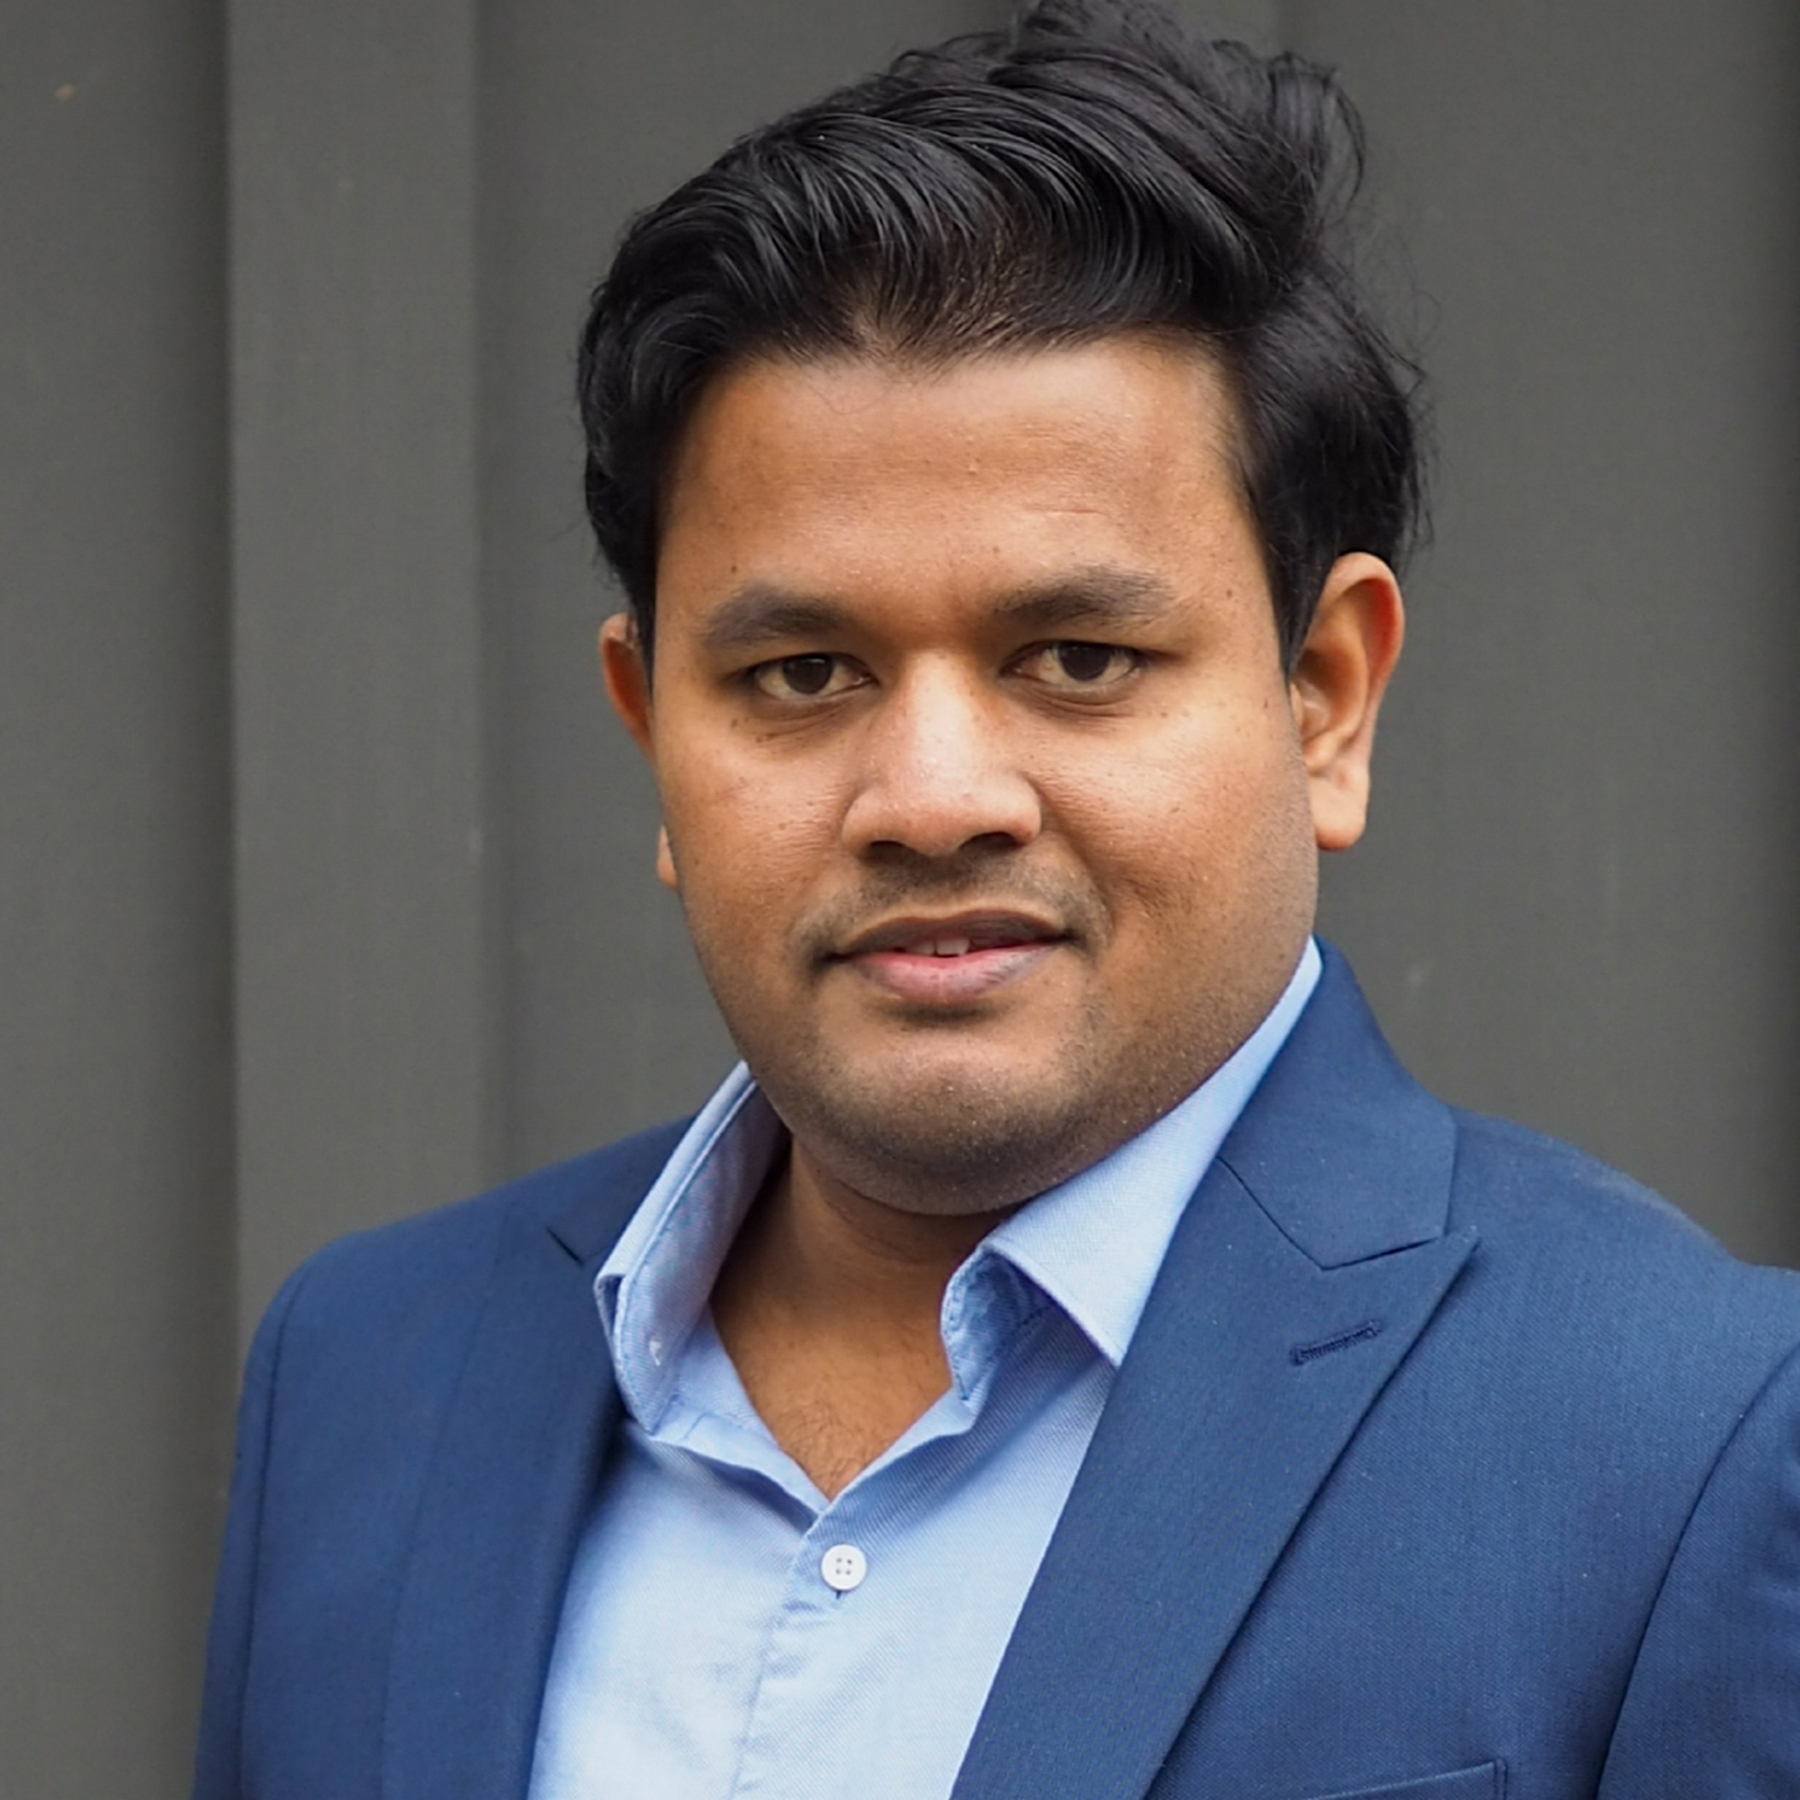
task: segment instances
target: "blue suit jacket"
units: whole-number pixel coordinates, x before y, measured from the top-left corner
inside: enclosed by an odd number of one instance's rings
[[[1561,1145],[1440,1105],[1396,1065],[1341,960],[1330,956],[1323,984],[1187,1210],[990,1694],[956,1788],[957,1800],[1309,1800],[1324,1795],[1426,1800],[1797,1800],[1800,1788],[1800,1277],[1744,1267],[1643,1189]],[[597,1266],[676,1140],[675,1127],[637,1137],[473,1202],[335,1245],[299,1271],[270,1310],[250,1358],[207,1680],[199,1800],[514,1800],[523,1795],[567,1567],[620,1412],[590,1289]]]

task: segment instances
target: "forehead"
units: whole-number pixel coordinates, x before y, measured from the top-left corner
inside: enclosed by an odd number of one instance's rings
[[[1010,583],[1050,576],[1068,562],[1112,562],[1166,569],[1216,557],[1227,537],[1239,552],[1249,526],[1234,462],[1235,416],[1223,374],[1202,350],[1133,335],[1076,346],[982,355],[927,367],[870,358],[751,362],[718,378],[701,397],[671,470],[659,566],[658,599],[681,608],[749,580],[838,589],[846,584],[979,585],[985,569]]]

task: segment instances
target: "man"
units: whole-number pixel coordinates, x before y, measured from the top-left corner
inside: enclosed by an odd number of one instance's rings
[[[592,516],[632,603],[601,644],[613,702],[654,766],[666,820],[658,857],[745,1061],[699,1115],[455,1209],[333,1247],[289,1282],[253,1351],[209,1674],[198,1793],[204,1798],[812,1795],[1474,1799],[1800,1796],[1800,1281],[1739,1266],[1655,1199],[1563,1147],[1440,1106],[1389,1057],[1342,961],[1311,941],[1317,855],[1360,836],[1378,708],[1404,634],[1397,580],[1415,489],[1405,385],[1331,249],[1347,111],[1314,71],[1186,44],[1152,12],[1050,0],[1012,33],[953,43],[756,134],[634,226],[593,306],[581,361]]]

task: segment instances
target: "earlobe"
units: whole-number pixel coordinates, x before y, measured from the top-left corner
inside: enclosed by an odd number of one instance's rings
[[[660,881],[672,891],[679,892],[679,880],[667,828],[659,825],[656,859],[656,872]]]
[[[634,620],[626,613],[611,615],[601,627],[599,644],[603,676],[612,706],[638,746],[654,762],[651,738],[651,701],[649,673]]]
[[[1359,551],[1340,558],[1328,573],[1314,620],[1290,681],[1290,696],[1308,778],[1316,840],[1321,850],[1346,850],[1361,838],[1366,823],[1374,736],[1380,705],[1404,639],[1404,609],[1396,576],[1383,560]]]

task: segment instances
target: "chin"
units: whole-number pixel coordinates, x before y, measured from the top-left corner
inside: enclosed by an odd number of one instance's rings
[[[1008,1208],[1037,1195],[1108,1151],[1120,1126],[1081,1071],[1000,1069],[960,1059],[921,1058],[880,1070],[789,1068],[757,1074],[771,1102],[795,1136],[833,1177],[870,1198],[908,1212],[961,1215]]]

